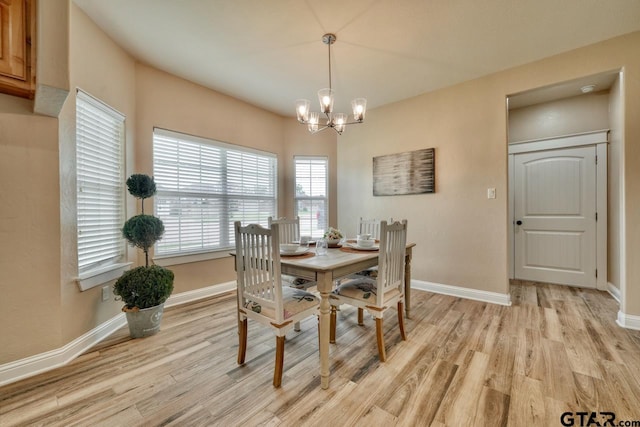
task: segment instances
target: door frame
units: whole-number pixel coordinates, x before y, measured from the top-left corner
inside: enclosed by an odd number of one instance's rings
[[[508,147],[508,242],[509,270],[509,278],[513,279],[515,275],[515,235],[514,231],[515,219],[515,154],[587,146],[594,146],[596,150],[596,206],[598,218],[596,224],[596,265],[597,271],[596,286],[597,290],[607,290],[607,207],[607,189],[608,139],[609,129],[556,137],[510,143]]]

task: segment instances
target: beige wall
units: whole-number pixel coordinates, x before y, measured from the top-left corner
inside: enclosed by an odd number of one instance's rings
[[[640,316],[640,263],[633,263],[633,255],[640,252],[640,168],[635,167],[640,161],[640,59],[637,53],[639,32],[428,94],[369,112],[366,125],[351,127],[337,140],[329,133],[310,136],[294,120],[284,118],[134,62],[70,2],[70,78],[72,91],[77,84],[127,115],[127,142],[129,149],[127,172],[151,172],[151,131],[156,126],[271,151],[279,155],[279,212],[292,213],[290,188],[291,158],[296,153],[329,155],[331,168],[337,168],[337,200],[329,202],[340,229],[354,230],[358,216],[409,218],[409,239],[417,243],[414,264],[414,279],[507,293],[507,167],[507,127],[505,100],[506,95],[623,67],[625,75],[621,96],[625,111],[620,124],[621,228],[625,233],[619,257],[625,262],[619,273],[624,313]],[[75,175],[73,164],[75,96],[71,93],[58,119],[33,115],[30,102],[0,94],[0,227],[2,271],[0,309],[0,364],[59,348],[118,313],[119,303],[100,301],[99,288],[81,293],[73,280],[75,269]],[[371,187],[371,157],[426,147],[436,147],[436,194],[373,198]],[[176,266],[176,293],[234,279],[230,259]],[[486,187],[496,187],[498,199],[486,200]],[[136,210],[130,202],[130,215]],[[26,306],[30,317],[23,315]]]
[[[0,200],[0,237],[3,241],[1,259],[4,274],[1,282],[0,333],[3,345],[0,349],[0,364],[9,362],[59,348],[120,313],[121,303],[112,300],[101,302],[101,286],[80,292],[75,280],[77,275],[75,193],[75,88],[79,87],[126,115],[126,175],[136,172],[152,173],[152,131],[155,126],[276,153],[279,164],[279,213],[292,213],[290,178],[293,170],[292,159],[295,154],[327,155],[335,172],[336,138],[330,134],[314,137],[289,124],[285,118],[146,66],[138,64],[107,36],[72,2],[63,2],[69,9],[69,79],[72,91],[63,106],[58,119],[33,115],[33,102],[0,94]],[[219,260],[169,266],[176,274],[174,294],[234,280],[235,275],[230,256]],[[136,214],[137,204],[129,196],[127,206],[128,216]],[[139,252],[129,248],[129,260],[142,262]],[[53,38],[68,34],[50,26]],[[25,304],[34,310],[27,318],[22,314]],[[335,184],[331,204],[335,218]],[[67,64],[65,58],[57,58],[56,63]]]
[[[625,107],[620,143],[624,161],[622,229],[626,228],[626,239],[623,246],[627,259],[622,268],[620,283],[625,297],[622,312],[633,315],[640,315],[640,264],[632,262],[631,254],[640,252],[640,168],[633,167],[640,159],[640,96],[640,58],[637,54],[637,47],[640,43],[640,32],[624,36],[424,95],[368,112],[367,123],[340,137],[338,142],[339,220],[341,228],[352,229],[360,215],[409,219],[409,239],[417,242],[413,267],[413,279],[502,293],[508,293],[507,268],[507,129],[505,99],[509,95],[585,76],[624,68],[623,102]],[[435,146],[436,154],[436,194],[387,197],[372,197],[371,159],[375,156],[413,150]],[[486,193],[488,187],[496,187],[497,200],[487,200]]]
[[[59,347],[61,342],[61,309],[59,288],[60,278],[60,235],[57,119],[8,111],[3,109],[0,113],[0,270],[0,364]],[[10,106],[12,97],[0,94],[0,105]],[[18,110],[22,110],[23,102],[18,100]]]
[[[296,120],[288,119],[285,123],[284,133],[285,153],[281,161],[284,165],[284,187],[285,193],[293,196],[285,198],[284,211],[279,211],[279,216],[293,217],[294,211],[294,202],[293,197],[295,190],[294,186],[295,182],[294,156],[298,155],[319,156],[327,156],[329,161],[329,177],[336,177],[337,171],[337,135],[333,130],[328,129],[317,134],[308,133],[307,126],[299,124]],[[338,183],[336,179],[330,179],[329,186],[329,225],[337,225],[337,206],[336,199]]]
[[[413,279],[507,294],[506,185],[506,116],[504,95],[495,90],[494,85],[470,82],[370,111],[364,124],[345,132],[338,140],[338,215],[341,228],[355,231],[358,217],[408,219],[408,240],[416,243],[412,267]],[[372,157],[431,147],[435,148],[436,192],[432,194],[377,197],[372,196]],[[496,188],[497,200],[487,200],[486,194],[488,186]]]
[[[101,31],[86,14],[72,2],[70,8],[69,58],[71,91],[59,115],[60,184],[61,242],[62,253],[61,262],[62,272],[60,288],[61,299],[62,345],[70,341],[115,316],[122,305],[111,298],[103,302],[101,298],[101,286],[80,292],[76,282],[77,273],[76,228],[76,171],[75,154],[76,87],[86,91],[125,115],[126,166],[125,173],[131,170],[132,160],[132,148],[135,144],[134,126],[136,121],[135,110],[135,61]],[[130,212],[136,206],[130,199],[127,207]],[[113,285],[112,281],[104,285]]]
[[[516,109],[510,110],[508,114],[508,136],[509,142],[516,142],[560,136],[605,129],[609,129],[609,91],[607,90],[558,100]]]
[[[150,67],[138,64],[136,68],[137,80],[136,92],[137,110],[137,127],[136,162],[137,172],[153,174],[152,140],[154,127],[157,127],[274,153],[278,156],[279,211],[283,211],[288,194],[284,189],[286,162],[284,144],[284,119],[277,115]],[[168,266],[175,273],[174,294],[235,280],[235,274],[231,256],[226,256],[220,259]]]
[[[609,126],[610,130],[609,137],[608,164],[608,248],[607,252],[608,276],[608,282],[619,289],[621,281],[621,250],[623,241],[621,224],[622,216],[622,168],[622,139],[624,130],[622,88],[620,78],[615,80],[610,90],[609,111]]]

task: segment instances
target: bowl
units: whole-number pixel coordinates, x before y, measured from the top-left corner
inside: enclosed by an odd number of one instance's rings
[[[284,253],[292,253],[296,252],[300,245],[291,243],[287,243],[285,244],[280,244],[280,251]]]
[[[371,234],[367,233],[363,234],[361,234],[357,235],[357,240],[367,240],[371,238]]]
[[[357,245],[361,247],[366,248],[373,247],[375,240],[373,239],[358,239],[357,241]]]

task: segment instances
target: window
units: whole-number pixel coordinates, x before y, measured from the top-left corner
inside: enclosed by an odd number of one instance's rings
[[[155,213],[164,223],[165,235],[156,245],[155,254],[162,256],[181,255],[213,251],[233,247],[235,239],[232,222],[239,220],[245,223],[257,223],[267,227],[269,216],[275,216],[277,201],[277,160],[274,154],[160,129],[154,129],[153,145],[154,177],[156,182]]]
[[[125,189],[123,168],[124,160],[124,116],[112,108],[78,89],[76,100],[76,151],[77,173],[77,238],[78,266],[80,279],[110,268],[118,267],[123,260],[126,248],[120,231],[124,221],[124,203]]]
[[[309,235],[315,238],[321,238],[328,227],[328,159],[325,157],[294,156],[295,170],[295,215],[300,217],[300,231],[301,235]]]

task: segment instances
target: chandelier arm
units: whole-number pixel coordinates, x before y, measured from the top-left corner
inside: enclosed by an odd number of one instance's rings
[[[330,128],[328,127],[330,126],[326,125],[322,127],[317,129],[317,130],[311,132],[314,134],[319,132],[325,129]]]

